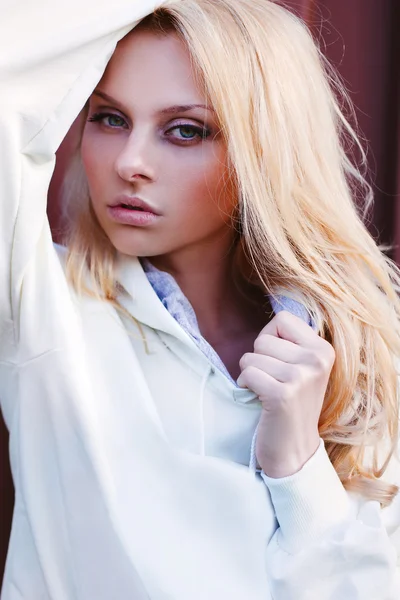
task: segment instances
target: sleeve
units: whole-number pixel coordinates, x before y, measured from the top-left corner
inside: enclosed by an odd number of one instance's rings
[[[143,17],[156,7],[155,0],[59,0],[6,0],[2,4],[0,19],[0,128],[1,150],[0,173],[0,363],[12,363],[22,334],[37,342],[37,354],[40,350],[40,336],[34,328],[46,318],[40,302],[43,289],[57,285],[57,280],[45,274],[57,265],[46,215],[47,192],[55,162],[55,153],[62,140],[99,80],[118,41]]]
[[[269,490],[279,526],[270,541],[267,550],[267,568],[273,600],[398,600],[400,596],[400,494],[396,496],[391,505],[382,510],[378,501],[365,501],[357,494],[347,493],[331,463],[322,439],[318,450],[297,474],[275,480],[261,472],[261,476]],[[388,473],[390,482],[400,484],[400,463],[395,456]]]

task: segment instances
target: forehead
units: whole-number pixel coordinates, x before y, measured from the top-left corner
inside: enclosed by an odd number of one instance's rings
[[[151,32],[139,30],[134,30],[119,42],[100,83],[99,87],[110,95],[129,105],[133,103],[141,103],[153,106],[177,102],[182,103],[200,102],[205,100],[196,83],[189,53],[183,42],[173,33],[166,35],[157,35]]]

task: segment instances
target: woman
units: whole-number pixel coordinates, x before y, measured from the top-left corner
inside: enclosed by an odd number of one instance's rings
[[[365,188],[363,178],[345,157],[342,135],[357,140],[341,112],[318,53],[305,27],[281,6],[264,0],[185,0],[165,2],[154,16],[154,2],[72,2],[44,4],[45,17],[28,3],[9,13],[2,39],[7,47],[1,128],[7,149],[3,159],[0,397],[10,436],[10,454],[16,491],[15,508],[2,600],[145,598],[156,600],[331,599],[394,600],[399,594],[399,470],[395,455],[398,432],[397,374],[395,360],[399,352],[398,269],[381,254],[364,227],[353,202]],[[73,220],[66,247],[54,249],[45,214],[47,189],[57,147],[89,96],[81,138],[66,186]],[[18,29],[18,46],[6,39]]]

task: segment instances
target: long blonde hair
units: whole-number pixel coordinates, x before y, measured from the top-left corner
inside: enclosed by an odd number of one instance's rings
[[[365,164],[365,157],[356,134],[343,114],[352,111],[351,104],[338,77],[324,58],[303,22],[277,3],[266,0],[172,0],[166,2],[139,24],[161,35],[174,31],[186,44],[207,97],[216,111],[227,144],[231,171],[237,185],[240,216],[242,255],[256,273],[260,284],[270,295],[285,291],[301,298],[316,321],[320,334],[334,346],[336,357],[319,422],[319,431],[333,465],[346,489],[355,491],[386,506],[391,502],[399,488],[380,479],[397,450],[399,411],[396,360],[400,353],[400,303],[397,292],[400,287],[400,270],[378,247],[363,222],[371,201],[371,190],[362,173],[348,157],[352,147],[358,149]],[[78,152],[66,183],[75,204],[81,206],[68,239],[67,273],[76,290],[84,290],[84,274],[88,269],[99,295],[116,304],[115,252],[92,212]],[[378,450],[384,440],[388,445],[384,458],[380,460]],[[372,451],[371,465],[365,463],[366,448]]]

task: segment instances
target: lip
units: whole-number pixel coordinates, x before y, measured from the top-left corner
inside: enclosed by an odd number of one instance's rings
[[[128,211],[132,209],[124,207],[134,207],[140,209],[144,212],[152,214],[156,216],[160,216],[160,214],[149,204],[140,198],[136,196],[131,196],[124,194],[119,194],[115,199],[109,206],[109,208],[115,208],[120,207]]]
[[[117,205],[118,206],[107,206],[107,213],[111,220],[119,224],[141,227],[152,225],[161,217],[153,212],[134,210]]]
[[[107,213],[111,220],[119,224],[127,225],[137,227],[145,227],[154,224],[161,216],[147,203],[139,197],[122,194],[115,198],[115,199],[111,204],[107,206]],[[128,207],[132,207],[140,209],[139,211]]]

